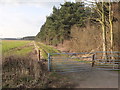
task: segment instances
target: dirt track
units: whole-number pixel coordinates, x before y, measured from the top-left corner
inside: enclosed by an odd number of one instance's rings
[[[71,82],[73,82],[75,85],[74,89],[75,88],[118,88],[118,72],[116,71],[109,71],[97,70],[93,68],[91,68],[91,64],[87,64],[76,61],[69,59],[69,63],[69,64],[65,64],[63,63],[68,61],[67,59],[56,60],[60,62],[56,62],[55,64],[56,59],[55,60],[55,62],[53,58],[52,59],[52,64],[53,62],[55,63],[51,65],[53,66],[56,65],[54,66],[58,65],[57,67],[54,68],[58,70],[59,70],[58,68],[61,68],[61,69],[63,72],[62,68],[68,68],[73,70],[74,71],[77,69],[78,69],[77,71],[80,69],[83,71],[77,72],[73,72],[63,73],[62,74],[60,73],[62,75],[69,78]],[[72,68],[74,67],[70,68],[70,67],[71,66],[79,66],[79,68]],[[61,58],[61,56],[57,56],[59,57],[55,56],[55,58],[59,58]],[[67,58],[65,57],[67,56],[63,57],[62,55],[62,58]],[[63,65],[61,67],[59,65]],[[70,66],[67,66],[69,65],[70,65]]]
[[[61,68],[62,71],[62,68],[68,68],[68,66],[70,70],[74,71],[76,70],[80,72],[76,72],[72,73],[71,72],[63,73],[63,77],[64,75],[70,79],[70,81],[74,83],[75,84],[75,88],[118,88],[118,71],[109,71],[97,70],[96,68],[92,68],[91,65],[92,64],[88,64],[76,61],[70,59],[69,58],[69,63],[65,64],[61,62],[67,62],[68,60],[66,59],[62,59],[58,62],[60,63],[55,63],[55,65],[57,65],[61,64],[62,65]],[[80,68],[72,67],[70,66],[76,66]],[[61,66],[57,66],[56,69],[60,67]],[[53,60],[52,62],[54,62]],[[64,69],[63,70],[64,72]]]
[[[70,80],[74,82],[76,84],[75,88],[118,88],[118,72],[116,71],[104,71],[98,70],[100,71],[95,70],[93,71],[82,71],[78,73],[79,72],[75,73],[66,73],[65,75],[69,76]]]

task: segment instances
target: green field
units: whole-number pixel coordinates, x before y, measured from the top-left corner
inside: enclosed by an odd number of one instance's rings
[[[17,40],[3,40],[2,43],[2,53],[4,56],[8,55],[6,56],[13,55],[17,55],[15,54],[20,55],[26,55],[31,52],[33,51],[34,47],[33,43],[32,42],[32,41]],[[47,57],[48,53],[59,53],[61,52],[56,49],[54,49],[54,48],[47,45],[43,44],[39,42],[36,42],[37,46],[38,44],[39,50],[40,50],[42,55],[44,59],[47,59],[48,55]]]
[[[32,51],[33,50],[31,49],[35,47],[31,45],[28,45],[32,42],[31,41],[27,41],[17,40],[3,40],[2,43],[2,53],[3,55],[7,55],[16,54],[23,55],[27,54],[27,53]]]

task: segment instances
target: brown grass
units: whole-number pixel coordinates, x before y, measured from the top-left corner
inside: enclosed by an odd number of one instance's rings
[[[42,73],[43,73],[42,69],[43,71],[45,68],[44,69],[42,68],[42,64],[37,62],[36,60],[33,60],[29,57],[13,56],[8,56],[10,57],[5,57],[3,60],[3,87],[13,87],[13,88],[22,86],[27,87],[31,87],[33,84],[33,88],[35,86],[34,84],[38,79],[42,78],[41,72]]]
[[[66,77],[62,77],[62,75],[59,75],[56,73],[51,72],[51,73],[47,71],[47,69],[46,64],[47,64],[45,60],[38,61],[36,60],[31,59],[31,57],[19,56],[13,56],[15,55],[11,56],[5,57],[3,59],[2,69],[3,67],[2,76],[2,87],[5,88],[63,88],[72,87],[72,84]]]

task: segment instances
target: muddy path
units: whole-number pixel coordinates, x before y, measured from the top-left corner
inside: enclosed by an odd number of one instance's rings
[[[92,67],[91,64],[84,63],[72,60],[70,60],[62,59],[57,61],[59,62],[54,64],[58,66],[54,68],[56,69],[59,68],[60,68],[61,71],[65,71],[65,73],[61,72],[57,72],[60,73],[62,75],[64,76],[62,77],[68,77],[70,81],[74,83],[75,85],[74,89],[75,88],[118,88],[118,71],[109,71],[105,70],[107,71],[100,69],[99,71],[96,67]],[[76,71],[77,69],[77,72],[68,72],[64,70],[66,68],[71,70],[72,71]],[[69,63],[65,63],[64,65],[64,62],[66,62],[69,61]],[[75,67],[76,65],[78,68]],[[73,67],[70,66],[75,66]],[[61,58],[63,58],[62,56]]]
[[[100,71],[96,70],[91,70],[93,71],[89,70],[91,71],[85,71],[70,73],[65,73],[61,75],[66,76],[69,78],[70,82],[71,81],[75,84],[75,88],[118,88],[118,72],[116,71],[106,71],[98,70]]]

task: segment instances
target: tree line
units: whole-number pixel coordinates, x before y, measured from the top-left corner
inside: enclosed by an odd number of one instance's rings
[[[107,32],[106,28],[109,28],[108,32],[110,33],[110,38],[109,36],[110,42],[110,48],[111,52],[113,51],[114,47],[114,32],[113,23],[119,20],[115,17],[114,16],[116,12],[114,10],[116,5],[120,6],[120,2],[111,2],[111,0],[108,1],[110,2],[90,2],[86,4],[87,3],[79,2],[74,2],[76,3],[70,2],[66,2],[59,8],[53,7],[53,11],[51,15],[47,17],[46,21],[42,27],[41,28],[39,33],[37,34],[36,39],[47,44],[52,45],[58,45],[59,43],[63,43],[64,40],[68,40],[72,38],[74,38],[69,34],[71,34],[71,30],[70,30],[73,25],[76,25],[78,27],[82,27],[80,28],[86,27],[88,21],[92,24],[96,23],[101,26],[102,36],[103,51],[107,51],[107,35],[106,37]],[[106,53],[104,53],[105,58],[107,58],[106,55]]]
[[[71,25],[72,27],[75,23],[78,27],[85,27],[86,18],[89,17],[91,10],[90,12],[90,8],[86,7],[85,8],[85,4],[81,2],[77,2],[75,3],[71,2],[67,2],[62,5],[61,6],[60,8],[56,8],[54,5],[53,9],[53,13],[49,16],[48,15],[45,23],[41,28],[40,31],[37,35],[36,38],[41,41],[51,45],[56,45],[60,43],[64,43],[62,42],[67,39],[68,41],[71,37],[70,36],[70,31]]]

